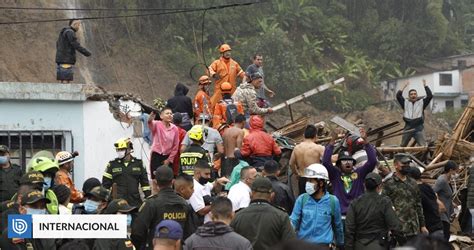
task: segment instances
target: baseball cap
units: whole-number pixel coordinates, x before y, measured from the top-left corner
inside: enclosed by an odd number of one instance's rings
[[[264,177],[258,177],[253,183],[251,188],[252,190],[253,191],[263,193],[271,193],[272,191],[272,184],[270,180],[268,178]]]
[[[376,185],[380,185],[382,183],[382,179],[380,175],[372,172],[368,174],[365,178],[365,180],[369,180],[370,179],[374,181],[375,181]]]
[[[57,198],[59,204],[63,204],[71,195],[71,191],[66,185],[60,184],[61,185],[56,185],[51,188],[52,190],[55,194]]]
[[[401,153],[397,154],[394,155],[394,160],[398,161],[404,164],[411,163],[412,160],[411,159],[409,155]]]
[[[39,201],[45,201],[46,203],[50,203],[50,200],[43,195],[42,192],[41,192],[37,190],[34,190],[29,192],[23,197],[22,198],[22,205],[29,204],[33,204]]]
[[[129,213],[137,209],[137,207],[131,206],[128,203],[125,199],[116,199],[112,201],[111,201],[107,207],[105,211],[106,214],[115,214],[118,212],[125,213]]]
[[[84,193],[88,193],[93,188],[101,185],[101,181],[96,178],[93,177],[88,179],[84,182],[82,190]]]
[[[164,165],[159,167],[155,170],[155,179],[159,182],[165,182],[172,181],[174,177],[173,170],[169,167]]]
[[[154,238],[167,239],[179,240],[182,239],[183,235],[183,230],[181,226],[178,222],[171,220],[162,220],[156,227],[155,229]]]
[[[42,173],[38,171],[30,171],[22,176],[20,179],[20,184],[29,184],[44,183],[44,177]]]
[[[107,189],[102,186],[97,186],[93,188],[88,192],[87,191],[86,195],[90,195],[95,197],[104,201],[107,201],[109,198],[110,193],[108,189]]]
[[[5,145],[0,145],[0,152],[9,152],[9,148]]]

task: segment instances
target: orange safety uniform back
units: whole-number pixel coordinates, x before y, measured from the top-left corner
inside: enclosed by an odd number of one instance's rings
[[[238,113],[243,115],[244,114],[244,110],[242,104],[238,101],[234,101],[231,99],[225,99],[218,102],[214,109],[212,124],[213,124],[213,128],[218,129],[222,124],[226,124],[227,122],[227,107],[229,104],[233,104],[236,106],[237,110]]]
[[[223,82],[228,82],[232,84],[232,92],[233,94],[236,88],[237,77],[244,78],[245,73],[237,62],[232,59],[226,59],[222,57],[213,62],[209,67],[209,72],[211,76],[215,74],[219,74],[219,79],[215,81],[214,92],[211,98],[211,110],[222,98],[220,86]]]
[[[194,99],[194,106],[193,104],[194,115],[195,119],[198,119],[200,114],[204,112],[205,109],[206,114],[212,114],[211,109],[210,97],[206,92],[201,89],[199,89]]]

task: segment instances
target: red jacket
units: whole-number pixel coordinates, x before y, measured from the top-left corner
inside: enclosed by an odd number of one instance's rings
[[[249,135],[244,138],[242,147],[240,151],[241,151],[242,156],[246,157],[249,156],[266,156],[279,155],[281,154],[281,150],[274,140],[272,136],[267,133],[263,131],[264,120],[260,116],[254,115],[250,119],[250,127],[251,127]]]
[[[175,157],[173,161],[173,172],[175,176],[179,175],[179,171],[180,163],[179,158],[180,160],[180,150],[178,150],[178,154]],[[178,127],[179,135],[179,145],[181,148],[181,144],[183,141],[187,132],[183,129],[181,127],[177,126]]]

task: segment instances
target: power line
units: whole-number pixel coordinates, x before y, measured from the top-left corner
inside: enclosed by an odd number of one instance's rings
[[[29,10],[50,11],[164,11],[185,10],[189,10],[194,8],[66,8],[38,7],[14,7],[0,6],[0,10]]]
[[[177,9],[173,11],[154,13],[138,14],[126,15],[106,16],[84,17],[54,19],[34,20],[20,21],[4,22],[0,22],[0,25],[13,25],[20,24],[39,23],[43,23],[64,21],[68,21],[72,19],[81,20],[86,20],[109,19],[124,18],[133,17],[156,16],[162,15],[173,14],[194,12],[201,11],[215,10],[229,8],[244,6],[247,6],[255,4],[263,3],[265,1],[258,1],[254,2],[238,3],[233,4],[221,5],[208,7],[204,8],[182,9],[181,10]]]

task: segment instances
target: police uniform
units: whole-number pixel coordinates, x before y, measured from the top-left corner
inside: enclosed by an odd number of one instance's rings
[[[181,153],[180,158],[180,172],[183,173],[194,176],[194,166],[196,165],[197,161],[201,159],[206,159],[209,163],[208,151],[201,147],[202,146],[196,143],[193,143],[187,147],[183,153]]]
[[[186,224],[188,217],[188,212],[186,200],[176,194],[170,186],[165,188],[161,188],[158,194],[147,199],[143,204],[132,226],[132,236],[131,234],[132,241],[136,248],[138,249],[148,243],[150,247],[153,238],[155,226],[162,220],[174,220],[180,223],[183,228],[186,228]]]
[[[7,201],[5,200],[10,200],[17,191],[20,184],[20,178],[22,177],[23,173],[21,167],[15,164],[10,164],[10,168],[0,168],[0,202]]]
[[[121,198],[125,199],[131,206],[140,206],[142,202],[139,191],[139,183],[141,186],[142,190],[146,197],[151,194],[150,188],[146,171],[141,160],[134,157],[128,162],[118,158],[112,161],[110,161],[106,168],[105,172],[102,179],[102,183],[105,188],[110,189],[114,183],[117,183],[117,189],[116,191],[117,195],[116,199]]]
[[[397,216],[396,215],[392,203],[389,198],[384,195],[379,195],[375,190],[369,191],[353,201],[350,205],[347,213],[345,225],[345,249],[365,249],[369,250],[388,249],[379,243],[388,244],[388,242],[384,242],[383,237],[385,237],[388,231],[396,232],[400,232],[401,226]],[[382,178],[377,174],[373,173],[369,173],[365,179],[374,179],[379,186],[382,182]]]
[[[254,249],[269,249],[280,242],[296,238],[296,234],[291,224],[286,211],[278,207],[272,205],[266,200],[252,200],[250,205],[237,213],[230,225],[236,233],[240,234],[251,242]],[[252,185],[252,191],[256,192],[267,193],[272,192],[272,185],[269,179],[265,178],[257,178]]]

